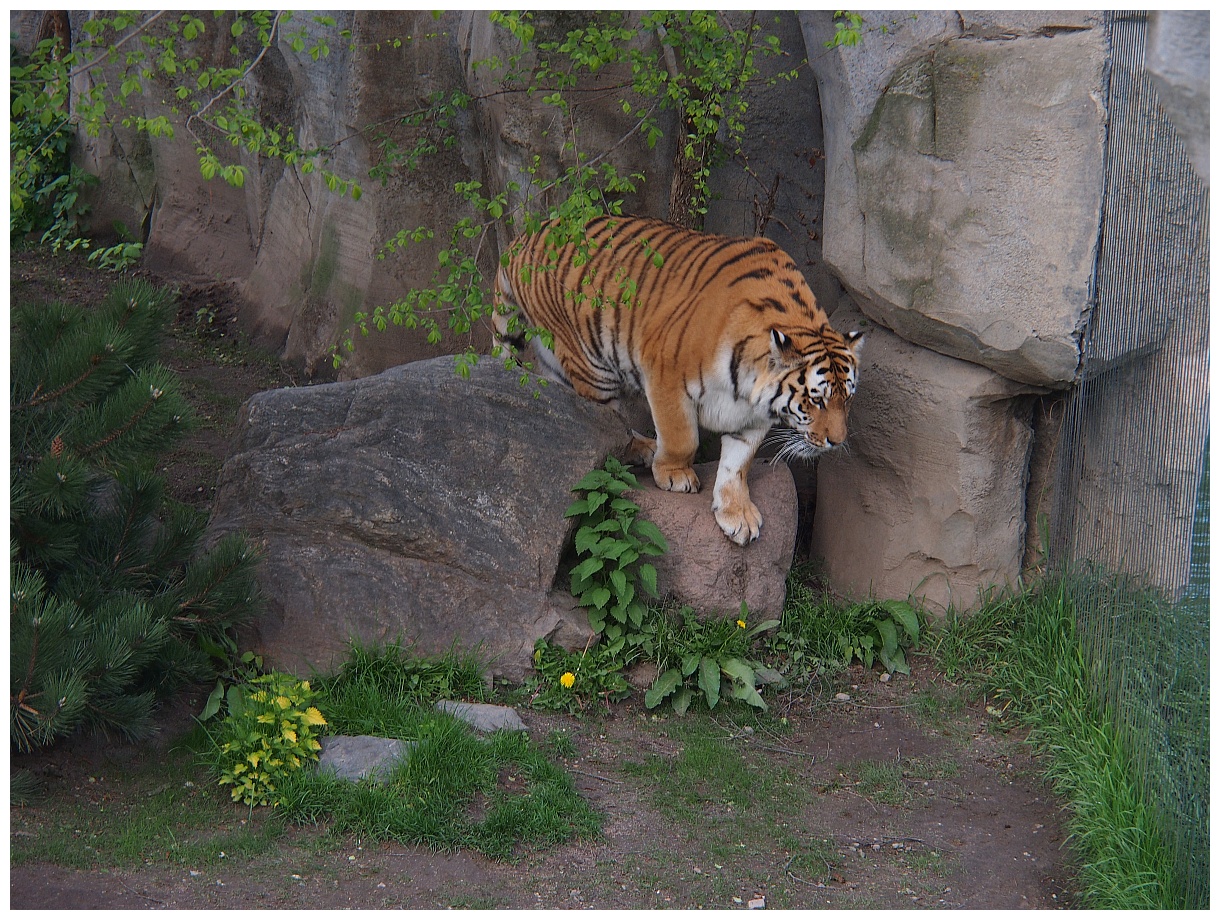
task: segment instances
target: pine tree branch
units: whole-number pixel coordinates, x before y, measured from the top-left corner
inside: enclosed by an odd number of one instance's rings
[[[86,381],[97,372],[102,365],[102,361],[98,355],[92,355],[91,360],[91,367],[74,380],[67,383],[57,389],[42,396],[37,395],[41,385],[36,389],[34,394],[28,402],[16,408],[23,409],[35,408],[46,403],[57,399]]]
[[[154,396],[148,400],[140,410],[136,413],[123,425],[113,431],[105,437],[88,446],[81,448],[79,453],[83,456],[88,456],[107,446],[133,429],[152,409],[158,397]]]

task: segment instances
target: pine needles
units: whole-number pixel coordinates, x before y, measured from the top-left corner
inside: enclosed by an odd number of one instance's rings
[[[30,751],[87,726],[138,739],[152,731],[152,711],[158,696],[184,682],[209,677],[215,664],[205,649],[231,650],[230,629],[249,615],[257,601],[253,578],[254,555],[239,537],[230,537],[201,554],[204,519],[196,511],[167,502],[163,481],[154,473],[156,459],[188,430],[191,415],[172,372],[155,360],[161,333],[173,310],[172,294],[139,281],[120,282],[94,310],[65,304],[28,304],[14,309],[10,401],[11,536],[10,737],[17,751]]]

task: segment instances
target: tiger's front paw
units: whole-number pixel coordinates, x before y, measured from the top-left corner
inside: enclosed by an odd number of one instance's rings
[[[677,492],[697,492],[700,488],[700,481],[694,470],[690,466],[680,467],[663,467],[658,464],[654,463],[652,469],[655,483],[660,489]]]
[[[743,501],[731,502],[719,507],[713,507],[715,519],[722,530],[730,540],[739,545],[744,546],[758,538],[763,518],[756,505],[748,499]]]

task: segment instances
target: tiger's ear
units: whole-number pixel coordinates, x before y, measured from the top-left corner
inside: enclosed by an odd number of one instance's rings
[[[772,328],[770,332],[771,344],[771,355],[772,359],[780,363],[784,363],[792,358],[794,350],[790,337],[777,328]]]
[[[853,351],[858,354],[859,347],[863,342],[865,335],[864,330],[853,330],[845,336],[846,342]]]

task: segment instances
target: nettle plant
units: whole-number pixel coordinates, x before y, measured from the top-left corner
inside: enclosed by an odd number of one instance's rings
[[[656,568],[643,557],[662,555],[669,547],[657,526],[639,516],[640,506],[624,496],[625,491],[639,487],[635,476],[617,459],[609,457],[602,469],[592,471],[571,489],[584,495],[568,507],[565,517],[580,517],[575,537],[575,549],[581,560],[571,571],[571,592],[587,610],[592,628],[604,636],[610,654],[619,653],[629,642],[641,642],[647,607],[640,588],[654,598],[658,596]]]

